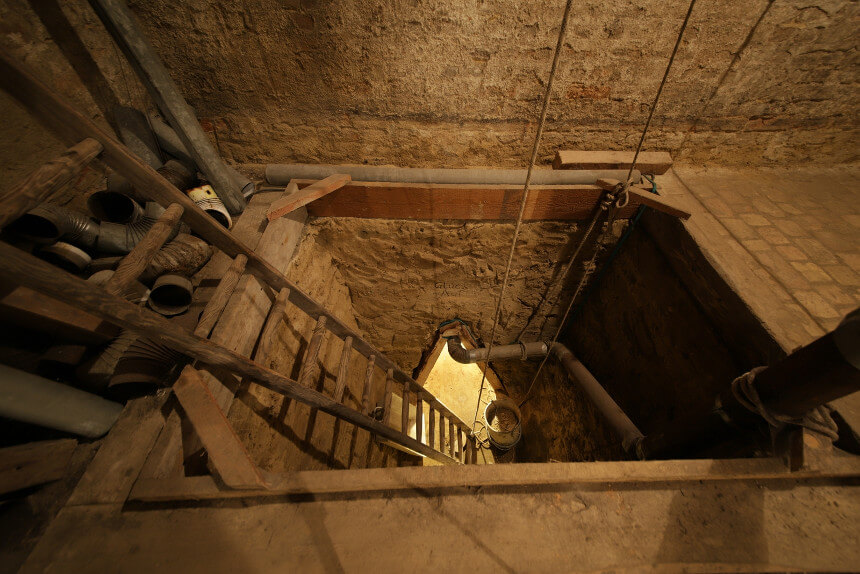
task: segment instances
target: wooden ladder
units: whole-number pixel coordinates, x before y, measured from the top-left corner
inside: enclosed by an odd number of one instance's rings
[[[160,343],[205,365],[219,367],[363,429],[395,447],[446,464],[476,463],[475,441],[470,426],[377,349],[286,278],[280,271],[247,247],[164,178],[9,57],[0,52],[0,85],[42,122],[73,147],[59,159],[45,164],[22,184],[0,196],[0,224],[6,224],[35,207],[59,187],[74,178],[96,156],[167,210],[134,249],[123,258],[110,281],[103,288],[82,280],[8,244],[0,243],[0,277],[72,304],[101,319]],[[195,331],[189,331],[148,310],[135,305],[116,295],[137,278],[181,220],[188,224],[192,230],[233,259],[203,311]],[[225,416],[193,365],[185,368],[173,389],[217,469],[229,474],[229,466],[239,460],[243,468],[225,484],[239,488],[248,487],[248,481],[259,486],[260,473],[237,438]],[[208,339],[242,276],[250,273],[273,293],[275,301],[263,326],[256,355],[250,359]],[[286,316],[287,305],[295,306],[316,321],[297,381],[264,366],[273,334]],[[326,336],[340,337],[344,343],[333,397],[311,389],[321,343]],[[367,358],[362,407],[359,411],[342,404],[353,351]],[[400,394],[402,407],[400,425],[388,424],[396,418],[370,406],[370,385],[377,368],[386,374],[384,410],[391,405],[391,396]],[[408,432],[410,408],[415,407],[415,433]],[[424,437],[425,402],[430,433]]]

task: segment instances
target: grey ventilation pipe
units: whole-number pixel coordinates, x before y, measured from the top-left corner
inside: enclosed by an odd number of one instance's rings
[[[527,170],[493,169],[436,169],[391,167],[385,166],[344,165],[284,164],[268,164],[265,169],[266,180],[270,185],[287,186],[291,179],[322,179],[334,174],[347,174],[357,181],[424,183],[449,184],[501,184],[524,185]],[[599,179],[615,179],[623,181],[627,176],[627,170],[560,170],[538,169],[533,171],[531,185],[594,184]],[[633,183],[638,183],[642,177],[638,170],[632,173]]]
[[[122,405],[60,383],[0,364],[0,416],[59,430],[91,438],[97,438],[107,433],[118,418],[122,410]]]
[[[117,106],[113,111],[119,139],[128,147],[131,152],[151,167],[156,170],[162,166],[159,148],[146,116],[137,109],[125,106]],[[131,196],[137,197],[134,187],[125,177],[110,169],[107,175],[107,190]]]
[[[192,156],[174,130],[168,125],[157,117],[150,116],[150,124],[157,140],[163,150],[170,155],[178,160],[189,169],[196,170],[197,168]],[[230,166],[225,164],[225,167],[231,178],[241,190],[243,196],[247,199],[253,195],[256,191],[256,186],[251,180]]]
[[[493,346],[489,360],[519,359],[524,360],[531,357],[545,356],[549,351],[561,362],[569,376],[589,397],[608,422],[622,439],[622,445],[626,452],[633,454],[640,458],[640,444],[644,436],[641,432],[582,363],[578,360],[566,346],[560,343],[531,342],[509,345]],[[483,362],[487,360],[487,347],[468,350],[461,345],[458,337],[448,338],[448,352],[455,361],[462,363]]]
[[[102,252],[118,254],[128,253],[142,238],[165,210],[156,203],[151,202],[146,204],[143,215],[129,224],[119,224],[107,222],[100,223],[87,215],[72,211],[55,204],[43,204],[30,211],[5,228],[18,236],[42,244],[50,244],[59,240],[85,248],[91,248]]]

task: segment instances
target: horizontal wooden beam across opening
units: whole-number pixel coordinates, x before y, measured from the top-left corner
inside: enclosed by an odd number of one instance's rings
[[[307,205],[308,214],[313,216],[432,220],[437,219],[472,220],[516,220],[523,189],[522,185],[485,184],[444,184],[353,181]],[[535,185],[530,187],[523,220],[586,220],[592,215],[604,191],[598,185]],[[639,204],[631,198],[630,204],[619,212],[618,218],[629,218],[634,214]],[[300,189],[312,184],[315,180],[293,180]]]

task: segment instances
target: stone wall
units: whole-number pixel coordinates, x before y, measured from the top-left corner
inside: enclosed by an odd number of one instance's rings
[[[210,0],[172,1],[131,2],[144,30],[224,157],[246,165],[287,161],[372,163],[420,166],[523,166],[528,155],[562,11],[562,0],[482,2],[251,0],[235,4]],[[670,150],[681,162],[732,164],[836,163],[856,161],[857,57],[854,35],[859,7],[849,0],[718,2],[697,4],[645,148]],[[574,8],[540,158],[546,164],[558,146],[627,149],[634,147],[683,17],[686,0],[651,3],[615,0],[579,2]],[[116,102],[148,107],[148,99],[85,0],[35,2],[4,0],[0,2],[0,44],[98,119]],[[59,147],[3,96],[0,100],[5,120],[0,130],[0,158],[5,174],[19,174],[21,154],[40,161]],[[77,76],[84,75],[90,96]]]

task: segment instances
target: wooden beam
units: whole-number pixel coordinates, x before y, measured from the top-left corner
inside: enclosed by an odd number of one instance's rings
[[[245,205],[244,197],[191,109],[185,101],[168,72],[160,60],[129,9],[123,0],[91,0],[90,4],[133,67],[144,85],[175,131],[230,213],[234,215],[241,212]]]
[[[302,471],[270,476],[270,489],[254,491],[228,491],[221,489],[211,477],[191,477],[173,480],[139,480],[129,498],[138,501],[157,502],[180,500],[216,500],[220,499],[357,493],[361,492],[416,491],[423,495],[432,490],[461,489],[465,487],[493,488],[558,486],[568,488],[587,486],[610,489],[618,485],[661,484],[764,480],[775,481],[832,478],[848,478],[860,476],[860,460],[852,456],[834,457],[811,468],[791,473],[780,460],[773,458],[723,459],[717,464],[712,460],[620,461],[560,463],[551,464],[539,463],[383,468],[339,470]]]
[[[23,286],[1,286],[0,291],[0,316],[6,324],[13,324],[51,334],[66,340],[84,344],[99,344],[109,341],[119,333],[119,329],[113,325],[105,323],[93,315],[85,312],[61,300],[50,297]]]
[[[516,220],[522,192],[522,185],[484,184],[441,184],[382,182],[360,182],[352,181],[338,190],[307,205],[308,214],[314,216],[405,219]],[[524,220],[586,220],[591,216],[603,193],[603,189],[596,185],[532,185],[524,213]],[[632,200],[630,205],[619,212],[619,218],[630,218],[639,204]],[[300,188],[307,188],[314,180],[294,180]]]
[[[73,183],[87,164],[101,152],[103,148],[99,142],[91,138],[87,138],[66,150],[62,155],[47,162],[37,169],[19,184],[0,192],[0,228],[2,228],[42,202],[58,191]]]
[[[437,452],[379,422],[333,400],[321,393],[301,385],[289,378],[262,366],[239,354],[205,339],[198,337],[161,316],[101,290],[93,288],[92,284],[70,274],[58,270],[52,265],[0,241],[0,258],[4,263],[0,268],[0,278],[20,278],[21,283],[38,291],[73,302],[85,311],[146,337],[152,338],[180,352],[213,366],[226,368],[263,386],[398,443],[423,455],[446,464],[459,464],[453,458]]]
[[[206,449],[213,470],[227,486],[236,489],[263,488],[265,482],[261,473],[229,423],[224,413],[219,408],[207,385],[194,368],[188,365],[183,370],[173,389],[185,413]]]
[[[632,204],[646,206],[675,217],[685,220],[691,218],[691,213],[683,208],[674,201],[666,197],[655,194],[648,189],[636,185],[632,185],[628,188],[629,200],[628,206]],[[597,183],[602,189],[610,191],[616,188],[622,182],[612,179],[598,179]]]
[[[633,160],[634,152],[630,151],[596,151],[558,150],[553,161],[553,169],[582,170],[629,169]],[[672,158],[668,152],[640,152],[636,162],[636,168],[643,173],[660,175],[665,173],[672,165]]]
[[[267,213],[267,217],[269,221],[279,218],[328,194],[333,192],[347,184],[351,179],[350,175],[340,174],[334,174],[305,187],[298,192],[286,195],[272,203]]]
[[[77,445],[77,441],[73,439],[59,439],[61,440],[39,441],[0,449],[0,495],[59,479],[64,476],[68,462]]]

